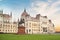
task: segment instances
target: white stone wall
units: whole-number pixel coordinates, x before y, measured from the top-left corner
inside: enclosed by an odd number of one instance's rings
[[[25,22],[25,26],[26,30],[25,29],[26,33],[31,34],[36,34],[40,32],[40,26],[39,22],[30,21],[26,21],[28,22]],[[27,32],[27,30],[28,30],[28,31]],[[30,30],[30,31],[29,32],[29,30]]]
[[[8,23],[4,23],[2,26],[2,28],[0,28],[1,31],[0,32],[7,33],[17,33],[18,31],[18,25],[16,24]]]
[[[18,24],[16,22],[16,24],[12,22],[12,18],[11,17],[9,18],[4,17],[3,15],[4,14],[0,15],[0,32],[7,33],[17,33],[18,29]],[[8,21],[9,21],[9,22],[8,23]]]
[[[25,32],[29,34],[36,34],[49,33],[54,33],[54,28],[52,22],[50,25],[49,23],[49,19],[47,18],[40,17],[40,21],[39,22],[35,21],[37,22],[29,20],[28,19],[25,23],[25,28],[26,26]],[[46,28],[47,32],[43,32],[43,28]],[[32,24],[37,24],[35,26]],[[29,32],[30,29],[32,31]],[[29,31],[27,31],[27,30],[28,30]]]

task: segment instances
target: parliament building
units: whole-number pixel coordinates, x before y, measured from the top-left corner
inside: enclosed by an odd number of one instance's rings
[[[50,19],[49,20],[47,16],[42,16],[39,14],[36,15],[36,17],[32,17],[26,12],[26,8],[21,15],[20,21],[19,19],[18,22],[18,33],[23,34],[42,34],[55,33],[55,30],[54,25]]]

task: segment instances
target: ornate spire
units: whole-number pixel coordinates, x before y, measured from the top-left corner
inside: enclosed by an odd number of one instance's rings
[[[24,12],[26,12],[26,9],[24,9]]]
[[[18,21],[19,23],[19,18]]]
[[[27,13],[26,10],[25,8],[22,14],[22,16],[25,16],[29,14]]]

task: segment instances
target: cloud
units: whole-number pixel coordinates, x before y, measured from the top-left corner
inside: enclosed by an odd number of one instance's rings
[[[59,10],[60,10],[59,7],[57,10],[56,5],[57,7],[59,3],[60,5],[60,1],[54,3],[50,5],[51,4],[47,2],[43,2],[37,1],[32,3],[32,9],[31,7],[32,11],[38,12],[36,13],[40,13],[44,15],[49,15],[54,13]]]
[[[31,12],[35,12],[36,15],[36,13],[39,14],[40,13],[41,15],[45,15],[48,16],[48,18],[50,18],[55,24],[58,24],[58,22],[57,21],[59,21],[60,22],[59,20],[60,20],[60,18],[57,18],[60,17],[60,12],[58,13],[58,11],[60,11],[60,0],[56,0],[54,1],[54,0],[48,0],[47,1],[45,0],[46,1],[36,0],[31,3]],[[54,21],[54,20],[56,20]],[[60,23],[59,23],[60,24]]]
[[[48,0],[46,1],[51,2],[60,1],[60,0]]]
[[[49,17],[54,23],[56,25],[60,25],[60,17],[59,19],[60,15],[60,11],[57,12]]]

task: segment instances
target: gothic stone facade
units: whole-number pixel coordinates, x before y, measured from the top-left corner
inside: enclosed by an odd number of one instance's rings
[[[51,20],[48,19],[47,16],[42,16],[39,14],[36,15],[36,17],[31,17],[26,11],[25,9],[21,16],[21,20],[19,22],[19,26],[24,26],[25,28],[25,30],[24,30],[26,34],[41,34],[54,33],[55,32],[54,25]]]
[[[0,33],[17,33],[18,29],[18,23],[16,22],[12,22],[12,15],[4,14],[3,15],[3,10],[1,11],[0,9]]]

